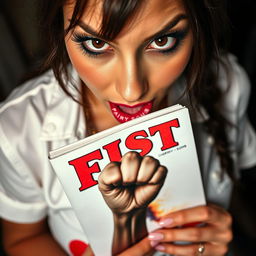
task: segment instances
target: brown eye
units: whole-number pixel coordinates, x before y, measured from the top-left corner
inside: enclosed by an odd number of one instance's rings
[[[109,49],[110,47],[111,46],[107,43],[99,39],[88,39],[83,42],[84,47],[88,49],[90,51],[98,53],[102,53]]]
[[[100,49],[103,48],[106,43],[105,42],[101,40],[95,39],[96,40],[92,40],[92,43],[93,47],[98,48],[96,49]]]
[[[163,37],[159,38],[155,40],[155,44],[160,47],[162,47],[166,45],[168,41],[168,38],[166,37]]]
[[[153,50],[168,50],[174,47],[176,43],[177,39],[173,37],[169,36],[164,36],[159,38],[158,38],[151,42],[149,46],[148,45],[148,49]]]

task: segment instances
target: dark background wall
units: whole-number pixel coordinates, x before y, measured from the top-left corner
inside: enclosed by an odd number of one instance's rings
[[[228,0],[228,8],[232,31],[232,39],[230,47],[230,51],[236,55],[241,65],[244,67],[248,74],[251,82],[251,95],[248,110],[249,117],[255,129],[256,127],[256,116],[255,112],[256,100],[256,0],[245,0],[241,1],[237,0]],[[236,185],[233,194],[233,199],[231,205],[231,211],[234,217],[234,225],[235,234],[233,244],[237,255],[246,256],[251,256],[256,255],[256,202],[255,198],[256,192],[256,172],[251,172],[249,170],[243,173],[241,183]]]
[[[27,73],[34,69],[45,52],[43,40],[38,30],[35,7],[38,0],[0,0],[0,101],[6,98],[12,89],[16,87]],[[230,52],[237,56],[238,60],[248,73],[252,86],[252,91],[248,111],[249,117],[255,128],[256,126],[256,118],[254,113],[256,94],[256,0],[245,0],[241,1],[235,0],[228,0],[227,4],[230,20],[232,32],[232,38],[230,46]],[[235,235],[233,245],[238,256],[251,256],[255,255],[256,249],[256,201],[254,197],[256,194],[256,175],[248,172],[243,177],[243,182],[235,187],[234,194],[231,206],[231,210],[234,216],[234,223]]]
[[[237,56],[240,63],[246,70],[250,78],[252,86],[252,93],[250,102],[249,107],[249,111],[250,119],[256,128],[255,108],[256,92],[255,88],[256,86],[256,0],[245,0],[241,1],[237,0],[228,0],[228,10],[231,23],[232,34],[232,38],[230,47],[230,51],[234,53]]]
[[[18,85],[25,75],[29,73],[38,63],[45,51],[45,47],[43,39],[39,33],[36,9],[36,5],[41,0],[0,0],[0,32],[1,30],[0,40],[0,102],[9,94],[12,89]]]

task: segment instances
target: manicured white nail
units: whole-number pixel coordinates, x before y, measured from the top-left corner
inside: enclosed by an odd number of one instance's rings
[[[150,245],[153,247],[154,247],[160,243],[157,241],[152,241],[154,240],[150,241]]]
[[[149,240],[158,241],[163,239],[164,237],[165,236],[161,233],[150,233],[148,236]]]
[[[166,227],[172,224],[173,223],[173,219],[169,218],[161,220],[158,224],[162,227]]]
[[[163,245],[159,245],[154,248],[158,251],[165,251],[165,247]]]

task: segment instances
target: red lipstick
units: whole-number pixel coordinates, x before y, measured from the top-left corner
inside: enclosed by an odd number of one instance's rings
[[[142,103],[132,106],[117,103],[109,102],[111,111],[112,111],[113,116],[117,119],[118,122],[123,123],[134,119],[145,115],[151,112],[153,104],[153,101],[148,101],[150,102],[146,102]]]

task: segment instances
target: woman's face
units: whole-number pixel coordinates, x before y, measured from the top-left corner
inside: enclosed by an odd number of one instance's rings
[[[66,47],[71,61],[83,82],[90,89],[89,98],[93,114],[103,124],[105,119],[106,126],[113,126],[120,122],[124,122],[158,109],[168,89],[183,72],[190,58],[193,44],[193,40],[187,16],[181,0],[147,0],[138,13],[122,30],[118,36],[112,41],[108,41],[98,35],[100,28],[102,16],[101,11],[102,5],[102,1],[95,1],[91,0],[82,17],[78,26],[66,36]],[[70,3],[64,6],[64,22],[67,28],[73,12],[74,4]]]

